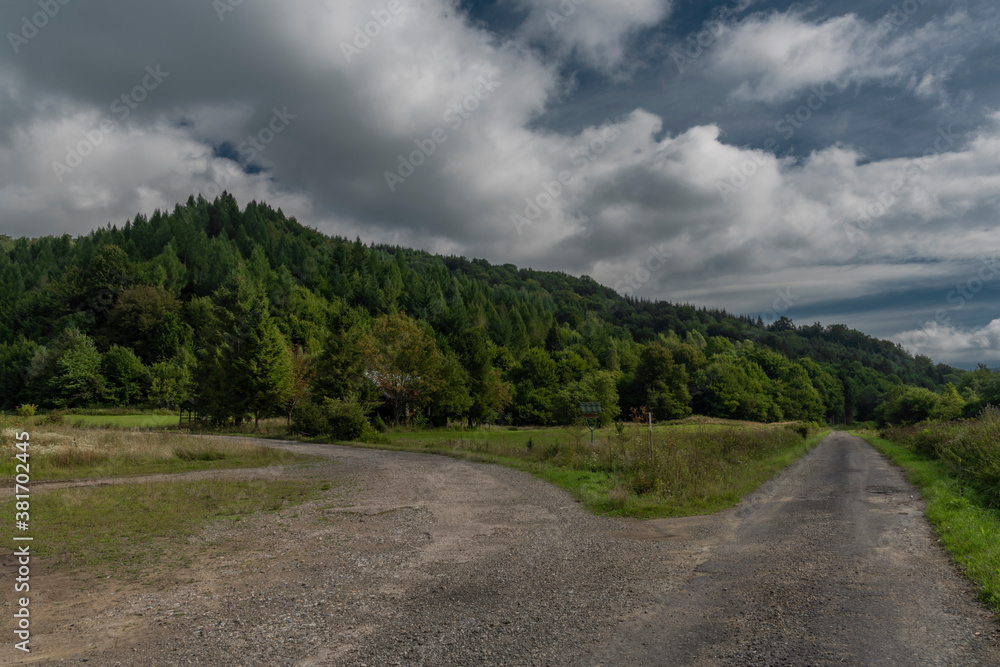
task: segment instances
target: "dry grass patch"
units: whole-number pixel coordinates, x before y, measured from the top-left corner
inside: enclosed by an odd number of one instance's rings
[[[184,472],[212,469],[258,467],[308,462],[313,458],[267,447],[251,441],[162,431],[80,429],[65,425],[38,425],[23,428],[7,426],[0,437],[0,474],[12,475],[16,464],[13,433],[24,429],[30,433],[31,477],[33,481],[60,479],[104,477],[126,475]]]

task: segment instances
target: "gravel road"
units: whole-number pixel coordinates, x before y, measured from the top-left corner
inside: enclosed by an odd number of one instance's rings
[[[602,664],[722,665],[857,665],[914,667],[925,665],[1000,665],[998,621],[977,603],[970,583],[961,577],[936,543],[937,539],[923,515],[924,506],[916,490],[863,439],[835,432],[802,460],[726,515],[725,539],[695,571],[695,576],[682,589],[663,596],[653,617],[630,627],[602,650]]]
[[[805,457],[732,510],[710,517],[643,521],[592,517],[566,493],[518,471],[420,454],[285,443],[276,446],[330,458],[330,463],[307,469],[286,468],[282,474],[319,476],[336,483],[325,498],[291,509],[209,527],[187,546],[195,562],[159,591],[118,582],[56,586],[66,576],[39,570],[33,660],[38,664],[139,665],[525,665],[977,665],[1000,665],[1000,628],[937,547],[914,490],[861,439],[834,433]]]

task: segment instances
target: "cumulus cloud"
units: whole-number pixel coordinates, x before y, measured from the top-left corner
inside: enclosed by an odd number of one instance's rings
[[[940,325],[936,322],[930,322],[923,328],[902,332],[893,338],[911,353],[925,355],[935,359],[949,359],[953,363],[973,364],[980,362],[989,362],[994,363],[1000,359],[1000,319],[996,319],[985,326],[964,329],[949,325]]]
[[[870,159],[862,148],[840,141],[795,159],[768,147],[733,145],[721,123],[699,121],[668,131],[668,117],[626,97],[617,116],[566,127],[539,122],[560,103],[566,86],[560,67],[574,57],[609,77],[623,72],[636,32],[662,24],[671,10],[668,2],[581,3],[551,30],[546,11],[559,11],[558,3],[525,3],[526,22],[506,40],[474,21],[451,0],[409,0],[387,15],[388,3],[338,2],[241,3],[220,19],[210,4],[195,0],[150,5],[111,0],[58,16],[18,54],[0,54],[0,108],[6,121],[0,140],[0,203],[6,234],[77,233],[187,199],[194,192],[211,198],[226,188],[243,203],[262,199],[324,232],[591,276],[622,291],[755,313],[773,311],[782,294],[788,311],[848,294],[862,296],[946,279],[949,266],[995,244],[993,228],[1000,204],[1000,115],[993,115],[972,135],[948,126],[904,147],[908,157]],[[782,100],[804,86],[916,75],[899,63],[939,36],[938,52],[964,24],[960,14],[878,38],[877,25],[850,14],[817,21],[792,12],[751,16],[725,32],[705,58],[709,75],[728,84],[732,103]],[[956,66],[950,61],[912,81],[915,94],[938,95]],[[0,24],[17,24],[29,3],[0,6]],[[144,86],[151,66],[170,73],[154,88]],[[123,33],[116,25],[156,25],[142,34]]]
[[[520,31],[531,42],[546,44],[555,44],[557,53],[564,55],[574,52],[581,60],[606,73],[617,73],[626,63],[629,47],[628,38],[643,29],[655,26],[669,17],[672,5],[671,0],[620,0],[616,2],[589,2],[582,0],[522,0],[521,5],[528,15]]]
[[[895,85],[914,79],[918,94],[926,96],[940,93],[940,87],[957,65],[958,59],[945,47],[980,37],[967,13],[955,11],[942,21],[932,21],[917,27],[926,18],[914,2],[915,11],[907,14],[895,4],[887,15],[876,21],[867,21],[852,13],[812,21],[800,10],[754,14],[723,32],[708,61],[707,75],[733,85],[731,96],[742,101],[785,102],[809,86],[826,83],[844,87],[873,80]]]

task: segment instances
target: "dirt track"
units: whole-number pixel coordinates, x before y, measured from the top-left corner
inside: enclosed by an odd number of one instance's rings
[[[308,472],[341,482],[335,497],[239,524],[214,525],[189,546],[196,564],[159,591],[104,580],[84,593],[70,577],[40,568],[34,659],[51,664],[133,665],[636,664],[669,665],[1000,665],[1000,628],[935,544],[915,491],[862,440],[835,433],[798,463],[732,510],[716,516],[643,522],[588,516],[566,493],[516,471],[425,455],[287,443],[282,447],[331,457],[336,462]],[[18,662],[8,644],[0,652],[0,661]]]

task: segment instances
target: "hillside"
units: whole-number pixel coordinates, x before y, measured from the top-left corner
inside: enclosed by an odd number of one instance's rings
[[[517,424],[556,424],[574,421],[580,400],[599,400],[606,406],[603,421],[645,406],[662,420],[692,413],[762,421],[871,421],[885,398],[906,384],[938,392],[969,374],[840,325],[797,326],[784,318],[771,325],[722,311],[623,297],[589,278],[528,269],[326,236],[261,203],[251,202],[242,210],[228,193],[212,202],[192,198],[168,212],[158,211],[78,237],[0,238],[0,390],[5,411],[27,402],[48,408],[100,405],[177,404],[191,395],[217,420],[290,413],[331,397],[342,405],[383,403],[386,417],[441,423],[450,418],[476,423],[498,419]]]

